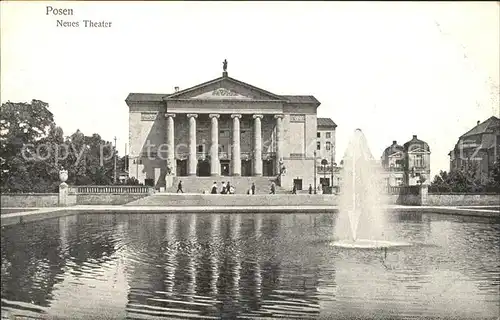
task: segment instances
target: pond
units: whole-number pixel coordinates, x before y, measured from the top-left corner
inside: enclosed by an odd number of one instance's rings
[[[333,247],[335,214],[82,214],[3,227],[1,237],[1,267],[2,316],[22,315],[36,319],[314,319],[418,319],[495,319],[499,318],[500,254],[500,220],[490,218],[477,218],[410,212],[393,212],[389,220],[397,241],[411,241],[412,246],[387,249],[349,249]]]

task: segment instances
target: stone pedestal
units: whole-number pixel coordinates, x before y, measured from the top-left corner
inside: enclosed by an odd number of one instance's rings
[[[59,206],[68,206],[69,204],[69,185],[64,182],[62,182],[59,186],[59,197],[58,202]]]
[[[420,190],[420,205],[424,206],[428,204],[428,185],[421,185]]]

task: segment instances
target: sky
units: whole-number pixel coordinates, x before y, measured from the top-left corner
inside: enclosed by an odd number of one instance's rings
[[[448,152],[452,150],[459,136],[493,115],[499,116],[499,89],[500,7],[498,2],[189,2],[89,2],[1,1],[1,101],[24,102],[36,99],[48,102],[58,124],[67,136],[79,129],[86,134],[98,133],[109,142],[116,136],[119,152],[123,154],[128,138],[128,108],[124,100],[130,92],[171,93],[176,85],[184,89],[221,76],[223,59],[228,59],[228,76],[280,95],[314,95],[321,103],[317,116],[332,118],[337,125],[336,142],[338,163],[354,130],[361,127],[375,158],[380,158],[383,150],[395,140],[402,145],[416,135],[431,146],[431,176],[449,168]],[[47,15],[47,7],[73,9],[73,16]],[[112,22],[110,28],[84,28],[85,20]],[[79,28],[56,27],[56,20],[79,21]]]

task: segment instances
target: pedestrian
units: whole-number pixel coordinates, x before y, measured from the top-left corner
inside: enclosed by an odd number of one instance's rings
[[[181,193],[184,193],[183,188],[182,181],[180,180],[178,184],[177,192],[178,194],[180,190]]]
[[[312,194],[313,190],[313,188],[311,184],[309,186],[309,194]]]
[[[271,190],[270,194],[275,194],[275,190],[276,192],[275,188],[275,184],[273,181],[271,185]]]
[[[317,192],[317,194],[323,194],[323,190],[321,185],[318,185]]]
[[[230,194],[234,194],[235,192],[235,187],[231,185],[230,188],[229,192]]]
[[[251,194],[254,195],[255,195],[256,187],[254,182],[252,182],[251,189]]]
[[[222,182],[222,185],[221,192],[219,193],[224,194],[226,193],[226,183],[224,182]]]
[[[231,186],[229,180],[226,185],[226,194],[230,194]]]
[[[292,194],[296,194],[297,192],[296,193],[297,189],[295,184],[293,185]]]
[[[217,184],[218,183],[214,182],[211,190],[211,194],[217,194]]]

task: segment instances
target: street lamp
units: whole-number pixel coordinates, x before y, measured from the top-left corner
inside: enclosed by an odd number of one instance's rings
[[[323,159],[321,162],[321,164],[323,167],[324,181],[326,181],[326,168],[328,164],[328,160],[327,159]]]
[[[317,164],[316,163],[316,154],[317,156],[316,149],[313,153],[314,155],[314,194],[318,193],[317,192],[316,187],[316,170],[317,172],[316,168]]]

